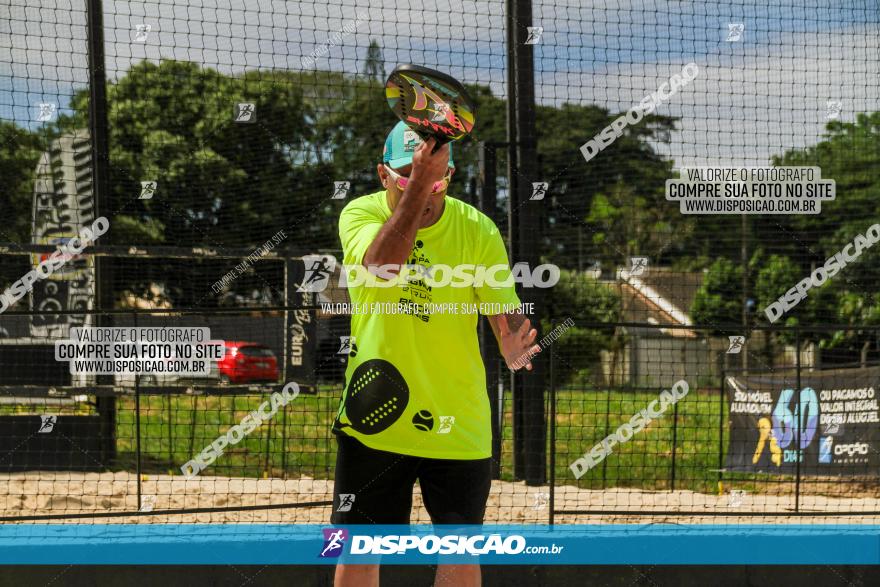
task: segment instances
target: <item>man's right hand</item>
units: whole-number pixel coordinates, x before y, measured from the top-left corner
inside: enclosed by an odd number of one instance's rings
[[[449,147],[448,143],[439,148],[436,153],[431,153],[437,141],[434,137],[430,137],[417,148],[413,156],[412,167],[407,188],[414,184],[419,193],[426,188],[429,195],[434,183],[440,181],[447,172],[449,159]]]
[[[394,265],[399,266],[405,263],[409,256],[427,204],[430,198],[434,183],[439,182],[447,172],[449,157],[449,145],[445,144],[434,153],[430,152],[436,144],[436,140],[432,137],[418,146],[413,155],[412,166],[408,175],[408,182],[401,198],[395,207],[390,218],[385,222],[364,255],[363,264],[369,269],[384,265]]]

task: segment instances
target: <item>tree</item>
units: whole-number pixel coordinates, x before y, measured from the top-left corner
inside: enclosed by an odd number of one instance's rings
[[[707,270],[703,281],[695,296],[690,311],[694,324],[699,326],[704,325],[712,327],[712,333],[719,334],[723,332],[722,325],[732,325],[741,323],[741,287],[742,269],[726,258],[718,258]]]
[[[31,211],[33,204],[34,175],[37,163],[42,153],[47,147],[49,140],[46,136],[19,127],[10,122],[0,121],[0,183],[3,187],[0,191],[0,213],[3,219],[3,226],[0,230],[0,241],[22,243],[31,241]]]
[[[376,40],[371,40],[367,52],[364,69],[364,74],[368,77],[380,81],[384,83],[385,79],[384,62],[381,49]]]
[[[306,191],[314,179],[307,168],[291,166],[290,155],[309,133],[299,89],[275,84],[272,79],[255,73],[233,78],[191,63],[167,60],[158,65],[145,61],[136,65],[123,77],[108,86],[112,207],[120,211],[114,221],[113,238],[127,244],[164,243],[185,246],[200,245],[222,247],[255,245],[289,223],[288,213],[306,208],[315,195]],[[75,94],[72,103],[76,115],[59,121],[60,126],[80,125],[87,112],[87,91]],[[257,117],[254,124],[235,123],[233,115],[237,103],[254,103]],[[140,181],[157,181],[158,189],[152,200],[138,200]]]
[[[864,234],[868,227],[880,220],[880,150],[880,112],[858,114],[854,122],[831,121],[826,126],[826,134],[821,142],[807,148],[791,150],[774,159],[774,165],[820,167],[823,178],[835,180],[836,200],[822,203],[822,215],[803,215],[784,218],[781,227],[785,232],[796,237],[779,241],[776,249],[785,252],[798,267],[799,275],[786,289],[790,288],[850,242],[859,234]],[[863,251],[858,260],[849,264],[820,288],[810,289],[807,299],[790,312],[794,321],[805,326],[822,323],[845,324],[852,326],[880,324],[880,300],[876,294],[877,284],[880,280],[880,252],[874,247]],[[816,341],[824,348],[838,348],[857,356],[864,350],[866,343],[877,351],[877,339],[873,331],[828,331],[804,332],[804,337]],[[781,230],[780,224],[766,230]]]
[[[858,114],[855,122],[830,121],[826,126],[826,134],[822,141],[811,147],[790,150],[772,160],[774,165],[820,167],[823,178],[835,180],[837,196],[835,200],[823,202],[821,215],[794,215],[786,218],[791,229],[798,232],[798,242],[788,243],[792,256],[803,258],[812,256],[810,250],[827,252],[852,240],[855,234],[862,233],[880,216],[880,174],[876,173],[880,165],[880,112]],[[875,285],[879,276],[875,273],[869,276]]]
[[[547,252],[555,263],[569,267],[579,266],[579,250],[575,244],[581,234],[586,234],[585,241],[593,243],[593,257],[610,267],[627,261],[628,249],[650,257],[655,264],[675,245],[676,239],[669,238],[673,232],[681,236],[685,234],[688,220],[682,219],[676,207],[664,200],[665,180],[671,175],[672,163],[656,151],[653,144],[667,142],[676,119],[667,116],[647,115],[639,124],[627,127],[617,139],[587,163],[577,148],[599,133],[619,116],[597,106],[564,103],[560,106],[537,106],[539,176],[531,181],[548,181],[551,197],[549,219],[555,237],[546,239]],[[642,228],[628,219],[640,218],[648,224]],[[624,234],[616,233],[622,228],[626,229]]]
[[[541,337],[545,336],[570,317],[576,321],[571,328],[565,331],[556,343],[560,347],[552,350],[558,359],[554,363],[554,375],[558,384],[586,384],[599,362],[602,350],[615,346],[614,330],[610,329],[591,329],[577,324],[587,322],[612,324],[620,321],[621,301],[616,290],[583,272],[562,270],[559,282],[554,286],[553,293],[548,300],[548,313],[552,320],[546,319],[541,323]]]
[[[27,243],[31,242],[32,211],[34,194],[34,177],[37,163],[43,151],[47,148],[50,138],[40,133],[30,131],[5,121],[0,121],[0,192],[0,216],[3,220],[3,225],[0,229],[0,242]],[[28,270],[29,256],[0,256],[0,291],[4,291],[8,284],[22,276]]]
[[[755,276],[756,320],[765,320],[763,310],[846,245],[880,219],[880,174],[875,173],[880,166],[880,112],[859,115],[853,123],[834,121],[827,124],[825,137],[814,146],[790,150],[772,160],[774,166],[818,167],[824,179],[835,179],[836,200],[823,202],[821,215],[779,215],[750,217],[752,240],[762,246],[749,263]],[[864,250],[858,260],[849,264],[820,287],[810,289],[806,297],[775,324],[799,325],[802,329],[802,340],[817,341],[823,347],[836,347],[852,354],[859,354],[867,343],[877,350],[877,340],[872,331],[851,330],[832,332],[818,329],[811,331],[808,326],[819,324],[871,325],[880,323],[880,301],[875,290],[880,278],[880,247]],[[732,289],[739,281],[742,269],[728,259],[738,259],[739,253],[732,239],[719,239],[717,235],[728,233],[739,234],[739,217],[705,217],[687,241],[691,249],[698,252],[714,252],[721,257],[710,269],[712,279],[730,294],[726,297],[703,290],[694,304],[694,320],[711,322],[717,318],[734,318],[732,300],[739,299],[740,292]],[[795,339],[792,333],[773,334],[780,342],[791,343]]]
[[[795,262],[786,256],[770,255],[765,262],[754,265],[759,265],[755,280],[754,291],[758,321],[765,320],[764,309],[775,302],[799,281],[803,278],[803,274]],[[779,324],[792,326],[798,324],[797,314],[805,312],[805,306],[793,309],[779,320]],[[789,332],[782,332],[780,338],[781,342],[792,343],[795,335]]]
[[[328,71],[251,71],[231,76],[193,63],[170,60],[138,63],[107,87],[110,140],[110,202],[112,230],[105,244],[200,246],[218,249],[257,247],[282,228],[289,234],[283,245],[298,253],[338,249],[337,218],[347,199],[381,189],[375,174],[386,134],[397,121],[384,99],[382,51],[374,40],[368,49],[363,77]],[[626,210],[657,197],[670,164],[654,151],[649,142],[666,140],[673,119],[651,115],[622,136],[602,154],[603,165],[586,165],[573,145],[582,144],[614,119],[598,106],[538,106],[538,153],[543,165],[542,175],[551,180],[551,215],[558,226],[583,227],[597,193],[610,205]],[[450,194],[461,197],[477,173],[477,141],[502,142],[506,140],[506,100],[494,95],[488,86],[472,84],[467,87],[477,105],[477,124],[472,136],[455,144],[456,174]],[[4,154],[12,169],[3,171],[16,187],[11,221],[22,240],[29,234],[31,187],[20,178],[30,178],[45,141],[29,149]],[[153,272],[191,291],[191,303],[201,302],[206,286],[192,275],[200,270],[210,286],[227,262],[193,269],[192,264],[167,262]],[[72,96],[69,115],[62,115],[50,130],[55,134],[88,128],[88,90],[80,90]],[[115,274],[120,288],[146,291],[155,278],[143,263]],[[649,230],[630,231],[625,238],[635,248],[665,246],[649,234],[666,228],[658,217]],[[618,227],[635,225],[599,217],[599,203],[589,230],[606,234],[610,243]],[[575,264],[577,251],[572,247],[557,250],[548,245],[544,253],[558,265]],[[256,115],[255,123],[240,123],[232,118],[238,104],[253,104]],[[498,149],[499,199],[507,197],[504,187],[505,149]],[[349,197],[344,200],[330,200],[336,181],[350,181]],[[155,181],[158,187],[152,199],[139,199],[141,181]],[[241,278],[232,287],[265,286]]]
[[[597,193],[593,198],[587,220],[590,225],[597,227],[593,234],[592,242],[599,248],[610,249],[608,256],[618,264],[627,264],[629,257],[650,252],[654,259],[661,258],[673,241],[673,230],[676,223],[670,212],[670,206],[658,201],[658,193],[649,194],[637,192],[635,186],[618,181],[606,192]],[[674,214],[678,214],[673,205],[672,210]]]

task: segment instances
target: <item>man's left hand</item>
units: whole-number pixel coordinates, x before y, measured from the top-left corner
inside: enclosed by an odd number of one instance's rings
[[[497,315],[498,336],[502,355],[509,369],[515,372],[523,367],[530,371],[534,368],[530,360],[542,350],[539,345],[533,344],[537,335],[537,330],[532,328],[529,319],[522,314],[515,313]]]

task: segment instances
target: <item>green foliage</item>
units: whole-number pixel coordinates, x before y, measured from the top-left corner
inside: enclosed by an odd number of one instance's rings
[[[0,240],[8,242],[31,242],[31,211],[33,203],[34,173],[39,159],[47,144],[46,138],[38,133],[32,132],[5,121],[0,121],[0,187],[0,213],[3,219],[3,225],[0,229]]]
[[[610,348],[617,342],[611,329],[592,329],[577,325],[579,323],[612,323],[620,320],[621,300],[613,286],[601,283],[585,273],[562,269],[559,281],[548,300],[548,311],[552,319],[542,320],[540,337],[546,336],[555,328],[567,328],[562,323],[569,317],[575,317],[575,324],[566,330],[554,343],[554,374],[557,385],[585,383],[598,364],[601,350]]]
[[[705,325],[714,326],[713,332],[719,335],[723,330],[716,327],[722,325],[740,324],[742,319],[742,269],[726,258],[719,258],[710,266],[705,274],[703,282],[696,294],[690,312],[693,322],[698,325]]]
[[[601,283],[587,273],[562,269],[560,273],[560,279],[553,289],[553,295],[548,298],[548,311],[550,316],[557,320],[562,320],[571,315],[581,316],[584,320],[592,322],[615,322],[620,320],[621,304],[618,294],[606,284]]]
[[[0,217],[2,221],[0,228],[0,242],[31,242],[31,230],[34,182],[34,174],[38,161],[48,142],[47,137],[42,134],[26,130],[4,121],[0,121]],[[28,258],[23,256],[2,256],[0,260],[0,291],[6,288],[8,284],[17,279],[28,269]]]
[[[775,302],[804,277],[803,273],[788,256],[770,255],[757,271],[754,287],[754,297],[759,320],[764,318],[764,309]],[[804,312],[804,307],[795,308],[780,320],[780,324],[798,325],[797,312]],[[780,337],[781,342],[790,343],[794,342],[794,334],[787,332],[781,332]]]
[[[397,119],[387,105],[385,97],[384,82],[373,78],[355,78],[342,81],[345,88],[336,106],[324,103],[315,103],[315,123],[316,145],[322,153],[327,153],[327,173],[335,174],[335,179],[350,181],[351,194],[361,195],[374,192],[381,188],[377,175],[377,165],[381,162],[385,139],[389,131],[396,124]],[[336,218],[331,220],[335,226]]]
[[[789,257],[777,255],[770,255],[760,268],[755,279],[754,291],[756,307],[763,308],[774,302],[803,277],[802,271],[797,266]]]
[[[318,179],[313,169],[292,165],[290,152],[310,137],[302,91],[293,84],[279,84],[272,74],[250,73],[234,78],[191,63],[166,60],[157,65],[147,61],[134,65],[127,75],[108,85],[112,207],[120,212],[114,218],[112,235],[116,243],[226,246],[252,245],[290,223],[281,210],[308,209],[322,199],[318,191],[307,187]],[[73,97],[74,116],[58,120],[61,131],[80,126],[87,112],[87,95],[84,90]],[[240,124],[233,121],[233,110],[238,101],[256,104],[257,124]],[[153,200],[137,200],[141,181],[156,180],[159,186]]]
[[[790,150],[772,160],[772,165],[820,167],[823,178],[836,180],[836,200],[823,202],[821,215],[790,215],[750,216],[749,246],[761,243],[750,263],[749,269],[756,306],[756,321],[765,321],[763,310],[856,237],[880,219],[880,143],[880,112],[857,115],[855,122],[833,121],[827,124],[824,140],[808,148]],[[880,300],[875,292],[880,276],[880,251],[872,249],[863,252],[858,261],[849,264],[821,287],[810,289],[807,297],[775,323],[788,325],[835,324],[859,325],[877,324],[880,317]],[[688,242],[695,254],[692,261],[680,259],[679,266],[699,266],[695,261],[713,253],[723,259],[713,264],[704,287],[695,299],[692,316],[696,322],[740,321],[738,305],[741,294],[741,268],[728,259],[739,259],[737,239],[713,239],[716,234],[740,234],[741,217],[736,216],[702,217]],[[845,346],[857,351],[871,335],[855,331],[825,332],[804,330],[804,338],[817,341],[824,347]],[[793,333],[779,333],[774,336],[781,342],[794,343]]]
[[[366,52],[362,76],[328,71],[250,71],[230,76],[188,61],[141,61],[107,87],[110,154],[110,201],[113,229],[106,244],[170,244],[182,246],[254,247],[283,227],[290,234],[284,245],[299,251],[338,248],[336,221],[344,201],[327,201],[335,181],[350,181],[350,197],[378,190],[377,171],[386,134],[396,121],[384,98],[384,64],[379,43],[373,40]],[[662,191],[671,164],[656,153],[649,143],[666,140],[674,120],[653,115],[631,128],[601,155],[604,164],[586,166],[576,148],[616,118],[599,106],[539,106],[536,113],[539,131],[538,152],[544,176],[553,176],[554,218],[561,225],[583,227],[583,219],[594,210],[591,233],[621,260],[629,250],[663,247],[671,230],[669,222],[648,211]],[[473,136],[455,145],[456,172],[450,193],[466,199],[471,179],[477,175],[478,141],[506,142],[506,100],[495,96],[487,85],[469,85],[468,89],[477,104],[477,124]],[[2,170],[15,188],[11,211],[15,226],[11,240],[27,240],[29,234],[31,187],[27,184],[44,143],[4,155]],[[49,131],[56,134],[88,128],[89,93],[85,88],[72,95],[69,111]],[[232,109],[240,102],[255,103],[256,124],[234,122]],[[507,163],[504,148],[498,149],[499,197],[506,197],[503,176]],[[141,181],[157,181],[158,188],[152,200],[138,200]],[[577,251],[569,248],[550,260],[560,265],[575,264]],[[635,206],[642,211],[637,222],[626,217]],[[617,170],[612,175],[604,171],[610,163]],[[27,137],[31,133],[6,125]],[[608,216],[600,216],[604,201]],[[138,289],[134,282],[124,287]]]
[[[880,164],[880,111],[869,114],[858,114],[855,122],[830,121],[826,126],[826,135],[822,141],[806,149],[790,150],[773,160],[774,165],[798,166],[820,166],[823,178],[835,180],[837,197],[833,202],[822,202],[822,215],[800,215],[786,218],[793,228],[798,229],[800,242],[794,245],[798,252],[817,245],[825,252],[830,252],[829,247],[835,251],[858,233],[862,233],[880,217],[880,175],[876,172]]]
[[[646,116],[640,124],[626,127],[625,132],[587,164],[578,148],[600,132],[619,116],[597,106],[564,103],[559,106],[538,106],[536,119],[540,139],[537,146],[541,177],[550,182],[551,203],[549,220],[555,234],[564,235],[562,240],[546,238],[545,246],[554,263],[569,267],[578,267],[578,248],[571,244],[577,239],[565,237],[586,229],[586,238],[601,247],[592,247],[607,267],[625,264],[630,253],[646,254],[657,261],[676,243],[671,235],[683,236],[688,230],[689,220],[682,218],[675,206],[671,206],[664,199],[665,180],[671,175],[672,163],[657,152],[652,144],[667,142],[676,122],[674,118],[656,115]]]
[[[822,214],[781,217],[774,228],[777,232],[781,229],[797,238],[777,239],[776,251],[787,254],[800,270],[797,277],[788,285],[789,289],[860,234],[864,234],[868,227],[880,220],[880,144],[880,112],[858,114],[854,122],[831,121],[826,126],[826,134],[822,141],[808,148],[788,151],[773,161],[775,165],[821,167],[823,178],[835,180],[837,197],[834,201],[822,203]],[[834,323],[851,325],[876,324],[880,311],[880,302],[875,291],[880,278],[880,252],[873,248],[863,252],[858,261],[849,264],[820,288],[810,290],[807,299],[790,312],[793,324]],[[826,348],[846,346],[857,352],[866,340],[874,340],[873,335],[855,331],[817,332],[807,334]]]
[[[603,192],[597,193],[593,198],[586,221],[600,229],[593,232],[593,243],[600,247],[610,248],[614,253],[612,257],[618,264],[625,263],[631,255],[637,255],[643,251],[650,251],[656,256],[661,256],[672,241],[676,223],[669,214],[668,206],[657,205],[656,199],[643,192],[638,192],[634,186],[625,183],[621,180],[614,184],[607,193]]]

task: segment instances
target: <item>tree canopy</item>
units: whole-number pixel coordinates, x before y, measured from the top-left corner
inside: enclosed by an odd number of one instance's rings
[[[363,72],[354,76],[330,71],[252,71],[231,75],[184,61],[140,62],[108,86],[113,244],[167,244],[221,248],[257,246],[282,229],[288,236],[283,245],[298,253],[339,249],[336,221],[346,200],[329,200],[337,180],[350,182],[349,198],[377,190],[376,170],[385,136],[397,120],[385,103],[382,49],[374,41],[368,50]],[[629,255],[649,256],[652,263],[709,272],[691,311],[697,324],[740,320],[742,271],[746,271],[758,319],[764,307],[872,224],[880,206],[880,113],[859,115],[855,122],[830,122],[819,144],[779,154],[772,164],[821,167],[824,177],[836,180],[838,200],[824,203],[821,215],[749,217],[749,267],[740,267],[740,217],[686,217],[664,199],[664,181],[671,176],[673,162],[657,151],[675,129],[676,119],[653,114],[627,129],[587,165],[577,148],[621,115],[595,105],[563,103],[536,107],[538,177],[524,179],[550,183],[541,256],[567,270],[600,263],[607,269],[627,264]],[[0,175],[5,241],[28,242],[34,173],[37,160],[56,135],[87,127],[89,94],[85,88],[71,96],[71,113],[37,131],[1,122]],[[880,277],[880,253],[872,249],[785,317],[796,322],[829,321],[851,324],[876,323],[880,315],[880,302],[873,287]],[[478,141],[502,143],[506,140],[506,100],[483,85],[467,86],[477,104],[477,123],[473,136],[455,145],[456,174],[450,193],[467,199],[471,180],[478,176]],[[153,276],[133,270],[119,276],[121,287],[147,287]],[[236,122],[233,114],[238,104],[252,104],[256,114],[253,123]],[[498,149],[499,202],[504,204],[506,162],[504,149]],[[141,181],[157,181],[153,199],[138,199]],[[174,280],[185,282],[186,267],[168,266]],[[826,344],[839,344],[846,336],[829,336]],[[254,287],[245,280],[234,287]]]

